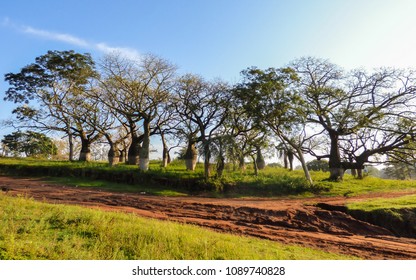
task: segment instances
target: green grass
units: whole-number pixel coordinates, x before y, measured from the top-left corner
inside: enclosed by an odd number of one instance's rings
[[[10,197],[0,193],[0,259],[58,259],[69,260],[112,259],[116,260],[131,259],[177,260],[192,259],[208,260],[227,259],[287,259],[291,260],[300,259],[351,259],[352,257],[334,254],[293,245],[283,245],[276,242],[227,234],[222,234],[194,226],[142,218],[129,214],[99,211],[75,206],[56,205],[38,202],[22,197]]]
[[[371,199],[364,201],[347,204],[348,211],[353,216],[357,218],[383,227],[389,230],[396,235],[411,238],[416,238],[416,195],[404,195],[404,196],[393,198],[383,198]]]
[[[315,185],[312,189],[308,186],[302,171],[298,170],[290,171],[276,167],[267,167],[259,172],[259,176],[254,176],[252,168],[249,164],[246,171],[233,170],[232,166],[228,165],[221,179],[215,178],[215,171],[209,181],[205,182],[203,178],[203,164],[198,164],[195,172],[187,171],[182,161],[174,161],[166,168],[162,168],[159,161],[151,161],[149,172],[140,172],[137,166],[122,164],[110,168],[106,162],[81,162],[53,161],[34,159],[22,159],[0,158],[0,169],[3,174],[50,177],[52,181],[65,184],[99,188],[113,191],[130,192],[144,192],[156,195],[190,195],[200,194],[219,197],[278,197],[285,196],[308,197],[317,195],[324,196],[354,196],[374,192],[386,192],[408,190],[416,190],[416,181],[410,180],[387,180],[368,176],[361,180],[354,178],[350,175],[346,174],[343,182],[330,182],[326,180],[330,174],[323,172],[311,172]]]
[[[110,182],[106,181],[86,178],[62,177],[49,177],[43,179],[49,182],[60,185],[65,185],[79,187],[91,188],[109,191],[118,192],[134,193],[143,192],[150,195],[163,196],[185,196],[189,195],[185,192],[163,188],[157,186],[145,185],[136,185]]]
[[[352,203],[347,204],[348,209],[352,210],[356,210],[371,211],[382,209],[395,209],[412,208],[416,208],[416,195],[406,195],[401,197],[391,198],[383,198],[371,199],[364,201]]]

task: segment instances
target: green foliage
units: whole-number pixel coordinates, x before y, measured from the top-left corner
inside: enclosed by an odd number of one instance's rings
[[[324,160],[313,160],[307,163],[307,165],[308,169],[312,171],[319,171],[328,172],[329,170],[329,168],[328,161]]]
[[[73,93],[81,90],[88,81],[88,79],[96,75],[92,58],[89,54],[79,54],[72,51],[48,51],[47,54],[37,57],[34,63],[24,67],[19,73],[9,73],[5,75],[5,80],[10,84],[10,88],[6,92],[5,100],[12,101],[16,103],[29,103],[29,101],[37,98],[46,104],[50,103],[53,94],[42,90],[55,87],[58,81],[64,84],[72,86]],[[38,95],[41,91],[42,93]]]
[[[387,178],[389,178],[403,180],[414,178],[416,178],[416,174],[415,165],[402,162],[398,162],[396,163],[391,163],[390,165],[383,169],[383,176]]]
[[[57,153],[57,148],[52,139],[48,137],[44,134],[31,131],[22,132],[18,131],[7,135],[5,135],[1,142],[12,152],[16,155],[23,153],[28,157],[46,157],[58,154]]]
[[[86,209],[81,207],[46,204],[21,197],[16,198],[0,195],[0,260],[12,259],[87,260],[136,260],[140,259],[153,260],[197,260],[284,259],[349,259],[350,257],[292,245],[284,245],[270,241],[218,233],[193,226],[142,218],[129,214],[105,212],[96,210]]]

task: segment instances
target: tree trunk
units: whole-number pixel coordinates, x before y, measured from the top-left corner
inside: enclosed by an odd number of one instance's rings
[[[245,161],[245,157],[243,156],[242,155],[239,159],[239,168],[241,171],[245,171],[246,169]]]
[[[330,175],[329,180],[332,181],[341,181],[343,180],[344,172],[345,174],[345,169],[341,167],[341,168],[330,167],[329,169]]]
[[[120,160],[120,155],[119,150],[114,146],[117,146],[113,143],[110,143],[110,148],[108,154],[108,160],[110,167],[114,166],[118,164]]]
[[[258,170],[260,170],[264,169],[266,165],[263,155],[262,155],[260,147],[256,147],[256,161],[255,159],[257,166]]]
[[[141,148],[140,144],[140,140],[139,137],[135,136],[132,136],[132,139],[131,144],[128,150],[128,159],[127,164],[130,165],[138,165],[139,163],[139,157]]]
[[[204,176],[205,180],[208,180],[211,174],[210,169],[210,161],[211,153],[209,147],[209,142],[206,140],[203,141],[204,151]]]
[[[329,180],[332,181],[342,181],[343,179],[344,174],[345,170],[342,165],[340,155],[338,142],[339,138],[338,134],[334,132],[330,132],[330,139],[331,141],[330,146],[329,167],[330,175]]]
[[[359,179],[363,179],[363,169],[357,169],[357,178]]]
[[[163,131],[161,134],[162,146],[163,146],[162,157],[162,167],[167,167],[167,166],[170,162],[170,158],[169,151],[164,135]]]
[[[189,140],[187,149],[184,157],[185,161],[186,169],[190,171],[194,171],[196,166],[197,160],[197,151],[195,146],[195,142],[194,142],[191,140]]]
[[[144,129],[143,141],[142,146],[140,152],[140,156],[139,160],[140,164],[140,170],[145,171],[149,170],[149,164],[150,158],[149,160],[150,152],[150,122],[146,120],[145,120],[143,125]]]
[[[283,152],[283,156],[284,168],[287,169],[289,168],[288,157],[286,148]]]
[[[225,159],[223,155],[220,155],[218,159],[217,166],[217,170],[216,168],[217,173],[217,177],[221,178],[223,174],[223,172],[225,168]]]
[[[351,168],[351,174],[353,177],[357,177],[357,169],[353,168]],[[349,157],[349,163],[352,165],[354,161],[352,154],[349,154],[348,159]]]
[[[289,150],[286,151],[286,152],[289,163],[289,170],[292,171],[294,170],[293,161],[294,163],[294,155],[293,151]]]
[[[89,140],[85,137],[81,137],[81,150],[80,152],[79,161],[84,161],[89,162],[91,159],[91,153],[90,146],[91,144]]]
[[[69,148],[69,161],[74,161],[74,149],[73,136],[71,132],[68,132],[68,136]]]
[[[163,150],[162,167],[167,167],[171,160],[170,157],[169,151],[167,147],[164,147]]]
[[[251,156],[253,161],[254,173],[255,176],[258,176],[258,167],[256,159],[254,156]]]
[[[124,149],[120,150],[119,151],[119,162],[122,163],[126,162],[126,150]]]
[[[279,135],[281,138],[283,140],[295,150],[296,152],[297,157],[301,163],[302,168],[304,172],[305,177],[308,182],[309,186],[313,186],[313,181],[311,177],[305,160],[300,146],[298,145],[289,138],[283,135]]]
[[[298,158],[301,163],[302,168],[304,172],[306,180],[307,180],[309,185],[312,186],[313,186],[313,181],[310,174],[305,160],[302,152],[300,148],[297,148],[296,150]]]

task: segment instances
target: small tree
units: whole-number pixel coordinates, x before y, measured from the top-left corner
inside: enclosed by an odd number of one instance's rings
[[[235,86],[232,92],[236,99],[243,104],[248,116],[251,116],[259,126],[266,130],[270,130],[286,145],[295,151],[296,156],[302,165],[307,180],[311,186],[313,182],[308,170],[303,154],[304,150],[303,148],[304,144],[308,139],[306,136],[305,121],[305,114],[303,110],[303,103],[296,91],[290,86],[297,81],[297,77],[291,69],[280,69],[270,68],[265,70],[261,70],[253,67],[246,70],[242,71],[243,81]]]
[[[316,159],[307,163],[308,168],[309,170],[318,171],[328,172],[329,170],[329,168],[328,161],[324,160],[316,160]]]
[[[27,157],[50,157],[57,154],[57,148],[52,139],[48,137],[44,134],[31,131],[22,132],[18,131],[4,136],[2,143],[12,152],[17,156],[22,153]]]

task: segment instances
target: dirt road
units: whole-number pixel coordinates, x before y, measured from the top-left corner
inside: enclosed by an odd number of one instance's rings
[[[313,206],[317,203],[325,203],[333,205],[342,205],[352,198],[342,198],[274,199],[220,199],[196,197],[159,197],[128,193],[116,193],[92,189],[63,186],[48,183],[38,179],[28,179],[4,177],[0,176],[0,185],[2,192],[8,195],[26,195],[35,199],[54,203],[73,204],[108,210],[131,212],[147,217],[193,224],[221,231],[264,238],[284,243],[296,244],[328,251],[352,255],[366,259],[416,259],[416,239],[396,237],[384,228],[360,221],[340,211],[329,211]],[[398,196],[404,193],[391,193],[387,196]],[[355,200],[369,198],[363,197],[353,198]]]

